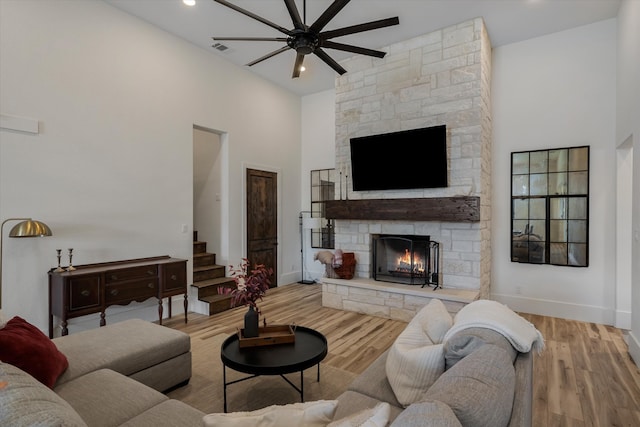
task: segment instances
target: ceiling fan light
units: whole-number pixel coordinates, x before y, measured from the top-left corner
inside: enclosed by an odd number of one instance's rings
[[[196,2],[195,0],[183,0],[183,3],[188,6],[195,6]]]

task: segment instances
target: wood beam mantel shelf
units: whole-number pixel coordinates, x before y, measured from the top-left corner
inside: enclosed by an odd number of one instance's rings
[[[420,221],[469,222],[480,222],[480,198],[475,196],[461,196],[459,197],[420,198],[386,199],[335,200],[326,201],[325,215],[327,219],[366,220],[397,220]]]

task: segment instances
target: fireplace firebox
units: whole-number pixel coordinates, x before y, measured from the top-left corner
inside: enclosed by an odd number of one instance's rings
[[[401,235],[375,235],[372,240],[372,276],[373,280],[413,285],[434,286],[434,290],[441,286],[439,271],[439,242],[431,241],[429,236]]]

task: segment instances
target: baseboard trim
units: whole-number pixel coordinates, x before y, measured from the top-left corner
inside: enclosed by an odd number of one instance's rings
[[[634,362],[639,369],[640,367],[640,342],[638,338],[634,334],[632,330],[629,334],[629,339],[628,343],[629,353]]]
[[[630,330],[631,328],[631,311],[621,311],[619,310],[615,312],[615,322],[614,326],[619,329]]]
[[[542,315],[580,321],[597,323],[607,325],[614,325],[614,311],[610,308],[577,304],[518,296],[498,294],[492,294],[492,299],[505,304],[515,311],[525,313]]]

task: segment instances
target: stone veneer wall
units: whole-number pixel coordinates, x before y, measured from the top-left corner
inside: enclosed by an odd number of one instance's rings
[[[441,244],[443,282],[445,287],[479,290],[481,298],[489,295],[491,258],[490,231],[491,209],[491,122],[490,109],[491,46],[483,20],[477,18],[386,47],[387,55],[382,59],[359,56],[340,62],[349,71],[336,80],[336,170],[347,176],[350,169],[349,138],[446,124],[447,128],[447,144],[449,163],[449,187],[441,189],[386,191],[348,192],[348,199],[450,197],[464,195],[479,196],[481,201],[481,221],[476,223],[378,221],[336,220],[336,248],[357,253],[357,277],[370,278],[370,253],[371,233],[428,235]],[[351,184],[343,182],[343,189]]]

